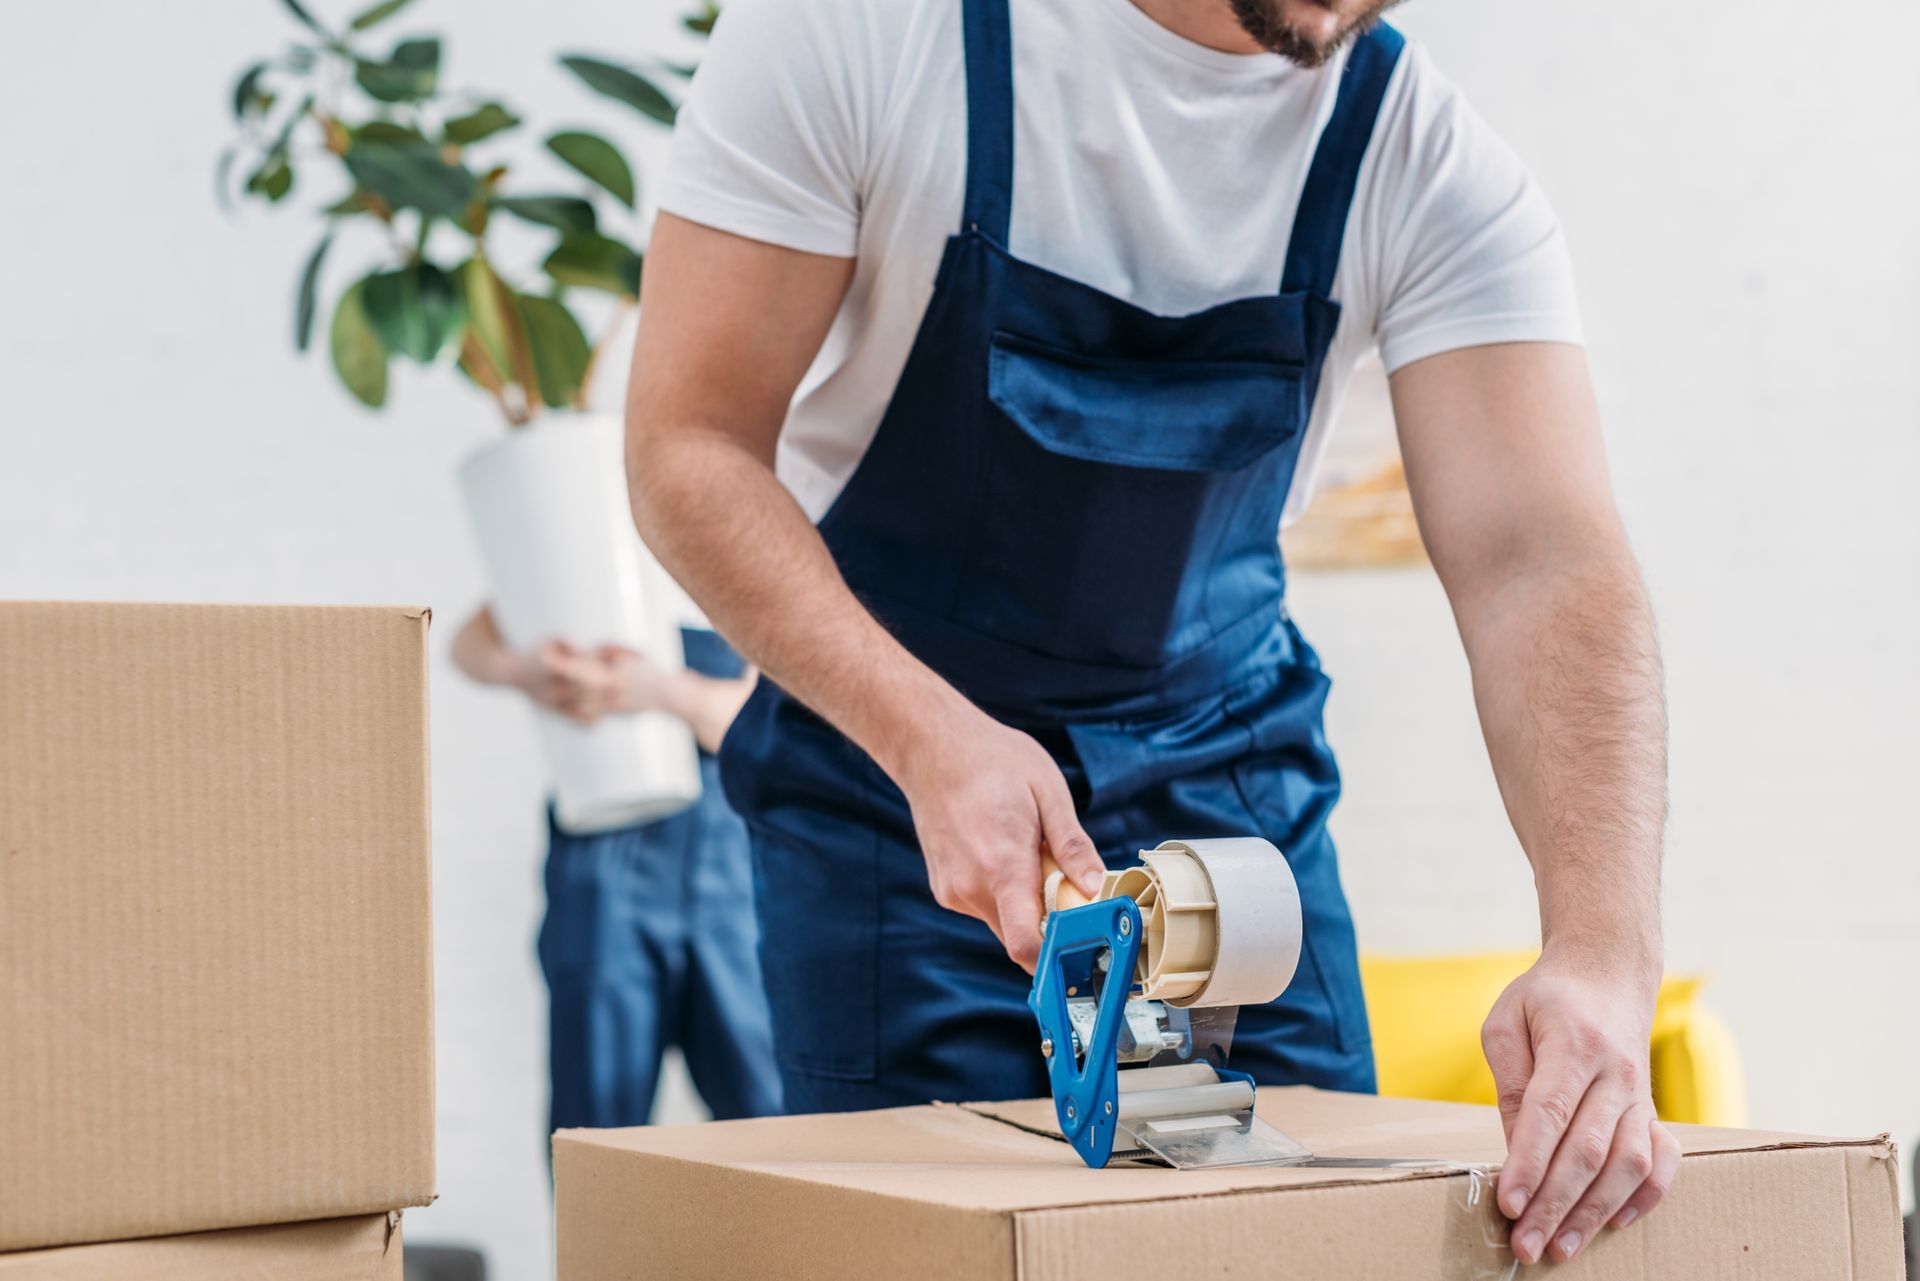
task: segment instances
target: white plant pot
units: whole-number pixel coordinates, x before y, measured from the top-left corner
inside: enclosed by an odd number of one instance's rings
[[[475,452],[460,468],[461,483],[491,581],[494,617],[507,644],[524,653],[555,637],[585,647],[614,643],[632,648],[663,669],[680,669],[685,663],[680,633],[682,593],[638,538],[630,517],[624,477],[621,423],[610,415],[550,415]],[[538,727],[552,779],[557,819],[568,831],[599,831],[664,817],[688,807],[701,795],[700,773],[694,740],[686,724],[665,712],[610,716],[584,727],[546,709],[537,709]]]

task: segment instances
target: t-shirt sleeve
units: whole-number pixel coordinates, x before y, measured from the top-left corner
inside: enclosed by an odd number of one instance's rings
[[[851,258],[856,252],[870,79],[862,63],[869,48],[855,0],[729,0],[707,47],[679,115],[658,204],[666,212],[720,230],[806,252]]]
[[[1368,292],[1376,302],[1375,333],[1387,372],[1428,356],[1464,347],[1518,341],[1582,342],[1571,264],[1556,215],[1518,156],[1432,67],[1420,45],[1414,44],[1385,106],[1358,230],[1371,242],[1360,259],[1374,276]]]

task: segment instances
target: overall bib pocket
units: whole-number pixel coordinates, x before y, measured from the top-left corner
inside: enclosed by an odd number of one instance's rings
[[[1304,385],[1300,366],[1253,360],[1147,360],[1088,355],[1003,332],[993,336],[989,357],[989,399],[1040,448],[1062,457],[1117,466],[1201,473],[1228,472],[1246,467],[1296,434],[1304,424]]]
[[[1156,668],[1203,644],[1238,617],[1212,617],[1208,584],[1229,565],[1271,565],[1272,593],[1279,593],[1278,555],[1273,545],[1282,500],[1264,461],[1300,436],[1306,420],[1303,374],[1297,365],[1267,360],[1146,360],[1085,354],[1003,332],[994,335],[988,355],[988,399],[977,505],[993,517],[977,524],[957,593],[955,616],[964,624],[1046,655],[1117,667]],[[1259,526],[1266,538],[1228,537]]]

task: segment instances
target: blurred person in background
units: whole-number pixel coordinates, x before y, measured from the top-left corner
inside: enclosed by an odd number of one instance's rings
[[[716,632],[684,628],[686,670],[666,671],[628,648],[612,645],[585,648],[554,638],[530,654],[506,646],[489,608],[483,606],[460,628],[451,652],[457,667],[479,683],[515,688],[537,704],[586,725],[606,716],[665,711],[688,724],[700,748],[702,793],[691,808],[662,819],[609,831],[578,834],[564,830],[549,807],[545,882],[548,904],[537,950],[550,995],[550,1128],[640,1126],[650,1120],[663,1052],[677,1045],[705,1105],[718,1120],[773,1114],[780,1110],[780,1088],[758,958],[748,835],[721,792],[713,755],[757,678]]]

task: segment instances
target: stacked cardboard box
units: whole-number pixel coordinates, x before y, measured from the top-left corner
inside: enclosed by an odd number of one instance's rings
[[[425,611],[0,603],[0,1279],[156,1277],[398,1278],[398,1209],[430,1202],[434,1188]]]

